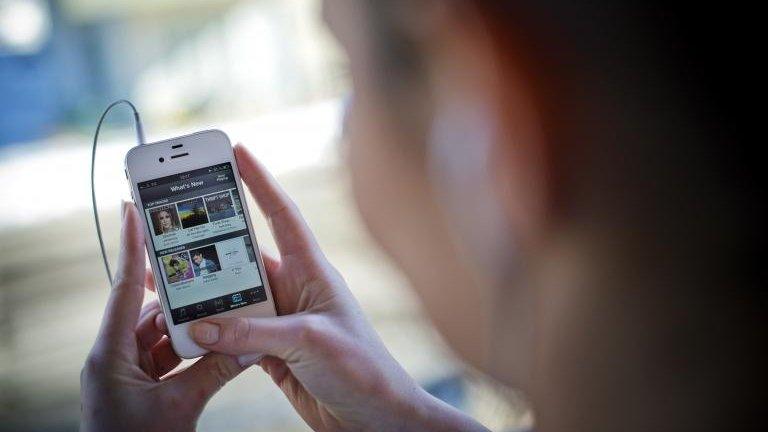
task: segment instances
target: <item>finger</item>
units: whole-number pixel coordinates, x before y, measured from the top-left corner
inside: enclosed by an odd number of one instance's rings
[[[155,320],[155,324],[160,331],[164,334],[169,335],[168,330],[167,323],[165,319],[164,313],[160,312],[157,316]]]
[[[208,354],[188,368],[167,379],[167,388],[179,398],[189,400],[198,407],[203,407],[209,398],[243,370],[234,358],[226,355],[218,354]]]
[[[275,384],[280,388],[297,411],[313,429],[318,430],[323,428],[316,426],[317,412],[313,412],[314,404],[308,404],[304,403],[307,397],[311,397],[303,386],[291,372],[284,360],[268,356],[261,360],[260,364],[262,368],[272,379]]]
[[[281,264],[280,260],[274,257],[271,253],[267,252],[262,249],[261,252],[262,259],[268,276],[275,274],[278,270]]]
[[[200,345],[212,351],[234,355],[239,355],[255,353],[270,355],[287,360],[291,359],[293,354],[297,352],[300,344],[320,331],[320,326],[309,319],[309,315],[299,314],[265,318],[227,318],[211,319],[195,323],[190,328],[190,335]]]
[[[260,362],[260,365],[265,372],[271,377],[275,384],[280,386],[286,376],[290,372],[284,360],[275,357],[269,356],[264,356]]]
[[[300,297],[300,293],[295,292],[284,284],[281,283],[281,276],[279,272],[281,261],[275,258],[268,252],[262,250],[261,254],[268,280],[270,281],[270,287],[273,295],[273,299],[279,315],[286,315],[295,312],[297,299]]]
[[[170,339],[166,337],[162,339],[152,348],[151,353],[156,372],[158,377],[164,376],[178,366],[182,360],[175,352],[172,347]]]
[[[161,312],[158,302],[154,302],[148,304],[145,308],[135,330],[137,341],[141,350],[148,351],[166,335],[163,328],[159,327],[158,324],[157,319]]]
[[[270,376],[273,381],[285,394],[291,402],[295,405],[298,387],[294,383],[293,377],[285,361],[276,357],[266,356],[261,360],[260,365],[265,372]]]
[[[137,323],[144,293],[145,265],[145,250],[143,233],[139,216],[133,203],[123,202],[121,245],[117,271],[105,311],[101,329],[100,338],[104,338],[108,341],[129,340],[133,337],[133,333]]]
[[[155,281],[153,273],[150,267],[146,269],[145,281],[145,285],[146,289],[147,289],[154,292],[156,291]]]
[[[281,255],[287,255],[311,252],[318,250],[314,237],[294,202],[287,195],[272,176],[242,144],[237,144],[234,149],[242,178],[268,221]]]
[[[156,314],[156,312],[160,310],[160,306],[158,300],[154,299],[144,305],[141,310],[138,321],[140,323],[144,320],[147,315],[152,314]]]

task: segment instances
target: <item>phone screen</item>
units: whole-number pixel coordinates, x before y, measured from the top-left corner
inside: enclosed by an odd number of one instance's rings
[[[257,262],[255,249],[251,240],[231,164],[224,163],[139,183],[138,188],[144,211],[150,226],[151,238],[170,309],[173,323],[178,324],[268,300]]]

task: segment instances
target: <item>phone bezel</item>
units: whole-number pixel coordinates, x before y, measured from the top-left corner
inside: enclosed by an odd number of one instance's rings
[[[150,224],[146,216],[138,189],[138,183],[184,172],[228,162],[232,165],[248,231],[254,247],[258,266],[264,285],[267,296],[267,301],[212,315],[217,318],[230,317],[255,317],[276,316],[276,311],[273,296],[252,224],[231,142],[226,134],[219,130],[206,130],[187,135],[173,138],[132,148],[125,156],[125,167],[133,199],[141,215],[144,227],[145,241],[150,263],[155,279],[156,290],[165,318],[173,348],[180,357],[189,359],[204,355],[208,350],[197,345],[189,336],[188,329],[195,320],[175,325],[171,319],[170,307],[164,285],[161,281],[162,276],[151,239]],[[189,153],[183,157],[174,158],[170,156],[182,153]],[[166,162],[158,162],[162,156]],[[182,145],[177,148],[171,147]]]

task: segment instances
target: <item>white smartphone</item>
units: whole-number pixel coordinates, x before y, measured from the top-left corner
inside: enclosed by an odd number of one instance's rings
[[[174,350],[181,358],[194,358],[205,354],[207,350],[197,345],[188,334],[188,327],[196,320],[212,316],[221,317],[247,316],[252,317],[276,316],[276,309],[252,227],[232,146],[226,134],[217,130],[209,130],[132,148],[126,155],[125,168],[134,201],[144,221],[146,244],[158,294]]]

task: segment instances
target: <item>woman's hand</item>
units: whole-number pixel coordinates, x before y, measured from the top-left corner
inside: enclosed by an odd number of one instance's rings
[[[273,318],[211,318],[193,325],[189,331],[196,342],[212,351],[235,355],[262,353],[266,355],[260,364],[282,390],[304,420],[315,430],[469,430],[484,429],[472,420],[424,392],[392,357],[368,322],[340,274],[332,267],[323,254],[297,208],[268,173],[242,145],[237,145],[235,151],[242,177],[269,222],[280,253],[279,260],[264,255],[265,266],[280,316]]]
[[[180,363],[180,359],[173,351],[169,340],[165,335],[165,321],[156,300],[141,308],[145,285],[154,289],[151,273],[145,270],[145,247],[140,218],[134,204],[124,202],[120,259],[118,269],[97,340],[88,357],[81,374],[82,431],[194,431],[198,417],[209,398],[242,370],[234,358],[220,354],[209,354],[181,372],[163,377]]]

